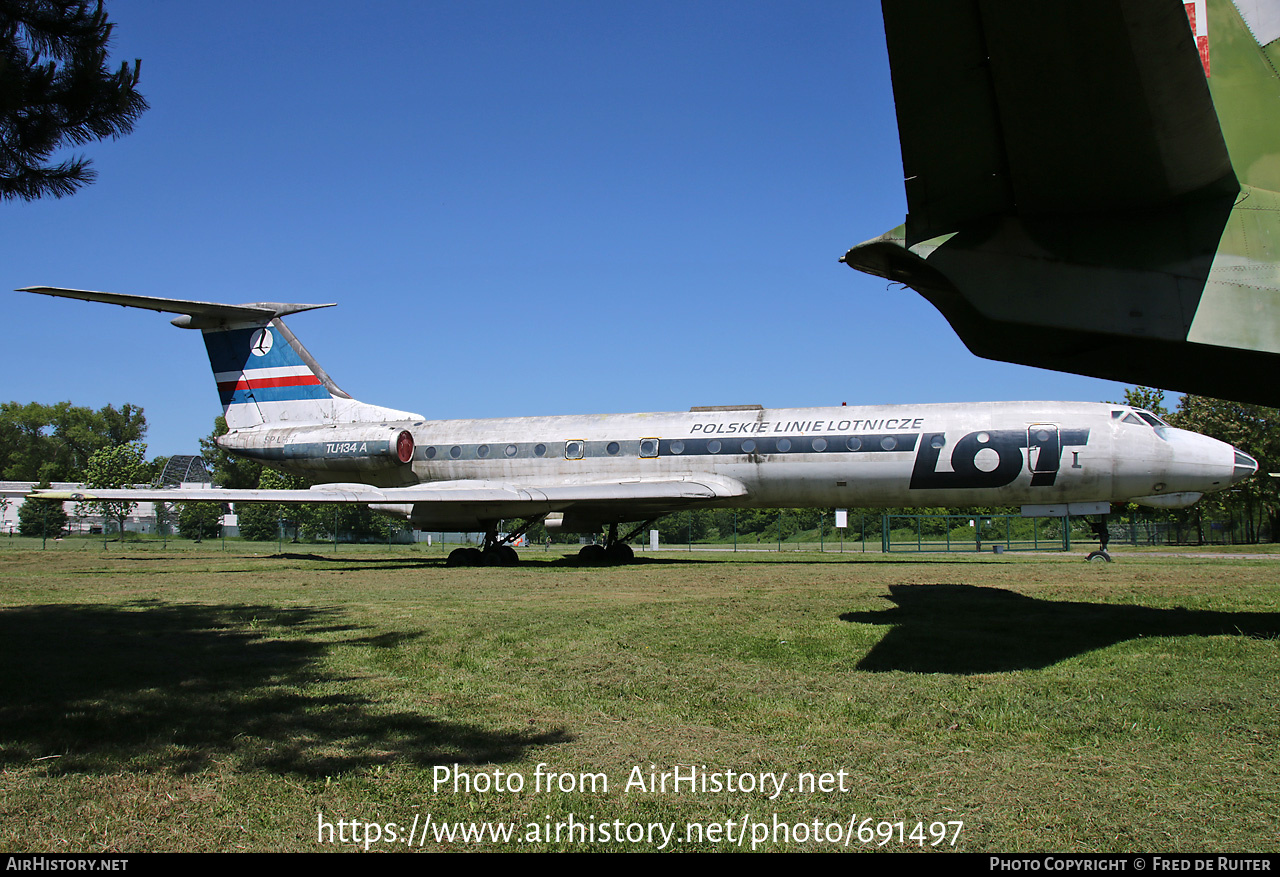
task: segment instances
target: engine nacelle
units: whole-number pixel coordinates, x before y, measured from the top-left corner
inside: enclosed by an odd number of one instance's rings
[[[334,427],[303,427],[237,432],[218,437],[217,444],[225,449],[263,462],[283,464],[286,468],[326,471],[361,471],[391,469],[409,464],[413,459],[415,444],[412,434],[404,427],[351,425]]]

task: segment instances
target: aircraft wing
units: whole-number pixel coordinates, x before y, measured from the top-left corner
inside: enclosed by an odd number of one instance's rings
[[[995,2],[976,0],[921,5],[885,0],[883,7],[908,199],[907,237],[912,243],[956,230],[957,224],[1011,210],[1025,216],[1114,210],[1165,202],[1217,183],[1235,184],[1231,163],[1183,4],[1166,0],[1076,0],[1070,3]]]
[[[636,520],[706,501],[747,495],[746,488],[736,480],[710,475],[668,479],[541,485],[480,481],[446,481],[403,487],[383,488],[365,484],[328,484],[300,490],[251,490],[212,488],[168,488],[33,490],[28,498],[70,501],[118,501],[254,503],[355,503],[376,506],[412,506],[413,522],[448,522],[472,526],[484,520],[524,518],[555,512],[570,512],[607,521]]]
[[[1030,3],[1013,0],[944,0],[929,4],[882,0],[900,136],[908,211],[904,224],[850,249],[841,260],[851,267],[909,285],[939,309],[972,352],[987,358],[1267,405],[1280,404],[1276,382],[1242,380],[1241,375],[1273,373],[1280,362],[1280,53],[1280,0],[1074,0],[1070,3]]]
[[[718,477],[691,478],[685,479],[653,481],[601,482],[536,487],[498,482],[472,481],[445,481],[405,487],[385,488],[364,484],[336,484],[318,485],[309,489],[273,490],[209,488],[176,488],[84,489],[68,490],[38,489],[25,493],[29,498],[71,501],[252,502],[282,503],[519,502],[578,503],[583,502],[692,501],[746,495],[745,487],[735,480]]]

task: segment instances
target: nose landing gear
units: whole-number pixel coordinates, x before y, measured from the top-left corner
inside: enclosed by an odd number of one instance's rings
[[[1100,545],[1099,550],[1088,553],[1086,560],[1090,562],[1113,562],[1107,550],[1110,538],[1108,526],[1108,515],[1100,515],[1097,521],[1090,522],[1090,526],[1099,540]]]

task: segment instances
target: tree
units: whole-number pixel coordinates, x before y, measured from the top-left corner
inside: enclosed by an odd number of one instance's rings
[[[32,200],[46,196],[65,197],[96,178],[88,159],[76,155],[54,166],[49,159],[58,148],[126,135],[149,105],[137,90],[141,62],[123,63],[115,74],[107,70],[107,53],[113,27],[99,2],[95,4],[81,0],[0,0],[0,198]]]
[[[229,432],[224,416],[220,415],[215,418],[215,428],[210,436],[200,439],[201,454],[211,472],[213,483],[218,486],[230,489],[257,489],[264,470],[261,464],[229,453],[217,445],[216,438]]]
[[[67,516],[62,502],[53,500],[38,500],[27,498],[18,509],[19,532],[23,536],[46,538],[59,536],[67,528]],[[47,487],[50,485],[46,482],[39,486]]]
[[[277,503],[237,503],[236,508],[240,536],[251,541],[272,541],[280,536],[280,525],[283,520],[286,527],[292,530],[292,540],[297,540],[300,514],[305,516],[304,507],[291,504]],[[306,489],[308,482],[298,476],[288,475],[252,464],[260,470],[260,483],[255,483],[255,487],[274,490],[289,489]]]
[[[84,481],[90,488],[114,489],[125,488],[148,481],[149,468],[145,459],[146,446],[137,442],[100,449],[91,456],[84,470]],[[124,537],[124,520],[135,503],[124,501],[101,501],[93,503],[105,517],[117,518],[122,541]]]
[[[303,504],[298,510],[303,536],[312,540],[328,540],[333,538],[335,526],[339,535],[355,542],[377,541],[386,542],[396,528],[391,519],[373,512],[364,504]]]
[[[101,448],[143,440],[146,430],[146,419],[140,407],[126,403],[118,409],[111,405],[95,410],[65,402],[53,404],[0,402],[0,479],[23,481],[68,481],[77,479],[92,454]]]
[[[279,504],[253,503],[236,503],[237,527],[241,538],[251,541],[275,541],[279,536],[279,518],[276,510]]]
[[[1280,539],[1280,481],[1268,477],[1268,473],[1280,470],[1280,410],[1263,406],[1226,401],[1188,394],[1183,397],[1176,412],[1168,418],[1172,425],[1219,439],[1251,455],[1258,463],[1258,474],[1224,492],[1207,496],[1200,504],[1211,510],[1221,510],[1232,520],[1245,523],[1246,539],[1254,542],[1261,538],[1260,516],[1266,515],[1272,541]]]
[[[1125,391],[1125,404],[1148,411],[1160,417],[1166,417],[1169,413],[1164,403],[1164,390],[1140,386],[1136,386]]]
[[[222,521],[223,509],[222,504],[210,502],[191,502],[182,504],[178,517],[178,533],[185,538],[200,541],[205,538],[211,538],[218,535]]]

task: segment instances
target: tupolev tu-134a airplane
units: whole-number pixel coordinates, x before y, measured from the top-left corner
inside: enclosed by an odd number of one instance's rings
[[[316,482],[309,490],[172,489],[86,490],[74,495],[37,490],[32,497],[116,500],[363,503],[421,529],[486,533],[483,549],[458,549],[449,558],[454,565],[516,563],[510,543],[536,521],[567,532],[608,532],[606,545],[583,548],[583,560],[630,561],[629,539],[664,514],[691,508],[1020,505],[1027,516],[1104,515],[1112,502],[1131,501],[1158,507],[1183,507],[1254,474],[1258,465],[1250,456],[1218,440],[1172,427],[1147,411],[1106,403],[1022,402],[779,409],[745,406],[695,408],[685,412],[432,421],[418,414],[361,403],[340,390],[282,321],[283,316],[332,305],[261,303],[234,305],[32,286],[22,291],[180,314],[173,324],[202,332],[230,431],[216,440],[225,450]],[[503,520],[525,522],[507,534],[498,532]],[[620,538],[619,524],[642,523]]]

